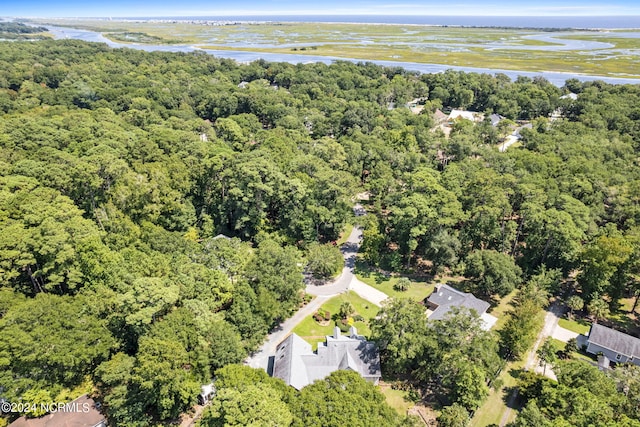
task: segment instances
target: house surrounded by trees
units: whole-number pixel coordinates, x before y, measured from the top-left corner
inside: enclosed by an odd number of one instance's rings
[[[587,341],[586,352],[596,355],[602,354],[603,358],[600,365],[608,369],[610,361],[618,363],[632,363],[640,366],[640,339],[613,329],[594,323],[591,327]]]
[[[377,385],[381,375],[379,350],[376,344],[368,341],[362,336],[357,334],[356,328],[352,326],[348,336],[341,335],[340,330],[336,325],[333,336],[326,336],[325,344],[319,344],[317,351],[313,352],[310,344],[294,333],[290,335],[277,346],[273,367],[273,376],[281,379],[287,384],[299,390],[315,381],[326,377],[333,372],[339,370],[351,370],[357,372],[365,379]]]
[[[476,298],[473,294],[462,292],[445,284],[435,288],[434,292],[427,298],[426,303],[428,310],[427,315],[430,320],[439,320],[444,319],[448,312],[454,307],[463,307],[476,312],[482,320],[482,328],[489,331],[497,321],[497,318],[485,312],[491,305],[487,302]]]

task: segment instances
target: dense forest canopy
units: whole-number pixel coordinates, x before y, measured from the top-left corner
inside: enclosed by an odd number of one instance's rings
[[[55,401],[93,383],[102,396],[109,419],[115,425],[146,425],[175,418],[193,403],[201,384],[209,382],[215,371],[238,362],[258,346],[269,329],[296,310],[302,298],[304,264],[322,245],[335,240],[351,215],[352,198],[359,190],[371,193],[371,205],[364,221],[363,257],[372,265],[388,269],[447,271],[466,275],[471,289],[487,297],[503,295],[548,271],[563,278],[577,272],[578,287],[587,302],[605,297],[608,303],[638,290],[640,169],[637,165],[640,140],[640,87],[570,81],[561,90],[545,80],[449,72],[423,75],[368,63],[290,64],[259,61],[244,65],[200,53],[147,52],[67,40],[3,44],[0,55],[0,394],[9,401],[34,400],[32,389],[42,390],[38,399]],[[386,371],[412,370],[426,379],[441,376],[453,402],[473,411],[498,366],[496,341],[477,330],[473,338],[486,350],[473,365],[444,369],[405,356]],[[336,376],[325,381],[333,394],[318,385],[271,408],[283,425],[313,423],[331,411],[305,412],[325,392],[341,398],[339,384],[347,384],[371,402],[380,397],[353,378]],[[522,130],[522,145],[500,153],[496,148],[504,130],[487,121],[474,125],[463,120],[453,125],[450,137],[435,129],[433,111],[460,108],[501,115],[510,120],[531,120],[532,128]],[[207,421],[212,426],[242,415],[234,411],[268,395],[294,393],[262,378],[246,393],[230,384]],[[453,344],[414,324],[426,337],[414,354],[443,351]],[[395,343],[393,327],[381,317],[373,333],[381,343]],[[383,309],[385,316],[417,309],[397,302]],[[399,422],[383,408],[371,414],[373,422]],[[456,388],[456,378],[466,378],[478,394]],[[404,105],[417,98],[425,107],[418,115]],[[468,357],[473,349],[461,346],[456,354]],[[564,118],[552,122],[548,117],[558,110]],[[561,96],[570,91],[579,95],[577,100]]]

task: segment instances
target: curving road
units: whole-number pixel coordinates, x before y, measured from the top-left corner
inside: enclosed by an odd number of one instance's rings
[[[389,296],[358,280],[354,273],[356,256],[361,244],[362,232],[360,228],[354,227],[346,242],[340,248],[345,260],[345,265],[340,275],[332,282],[322,285],[316,285],[307,280],[306,293],[316,296],[313,300],[296,312],[293,316],[282,323],[271,332],[262,346],[245,360],[245,364],[255,368],[261,368],[269,372],[270,368],[269,363],[270,357],[275,354],[276,347],[282,340],[286,338],[297,325],[308,316],[310,316],[327,301],[337,295],[352,290],[365,299],[378,306]],[[365,212],[363,207],[357,203],[354,207],[355,216],[362,216]]]

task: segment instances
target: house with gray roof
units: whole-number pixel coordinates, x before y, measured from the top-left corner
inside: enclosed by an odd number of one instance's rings
[[[365,379],[377,385],[381,376],[380,361],[378,349],[375,343],[367,341],[363,336],[358,335],[355,327],[351,327],[348,335],[341,335],[340,330],[336,325],[333,336],[326,336],[326,342],[318,345],[317,351],[313,352],[310,344],[294,333],[290,335],[277,346],[273,366],[273,376],[281,379],[287,384],[299,390],[308,385],[327,376],[336,370],[351,370],[357,372]]]
[[[587,339],[586,352],[596,355],[602,354],[603,357],[602,366],[606,368],[609,366],[609,362],[613,361],[617,363],[633,363],[640,366],[640,339],[613,329],[595,323],[590,328],[589,335]]]
[[[473,294],[462,292],[446,284],[442,284],[435,288],[434,292],[427,298],[426,303],[428,309],[427,313],[429,320],[443,320],[453,307],[463,307],[476,312],[480,317],[482,321],[482,329],[489,330],[496,322],[498,318],[486,313],[487,309],[491,306],[488,302],[476,298]]]

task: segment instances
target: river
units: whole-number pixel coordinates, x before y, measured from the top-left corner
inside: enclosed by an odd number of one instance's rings
[[[322,56],[225,50],[201,49],[195,46],[183,45],[159,45],[131,43],[127,44],[115,42],[94,31],[52,26],[46,26],[56,39],[73,39],[105,43],[114,48],[130,48],[148,51],[188,52],[203,51],[218,57],[233,59],[241,63],[246,63],[261,59],[272,62],[302,63],[321,62],[328,64],[338,60],[343,60],[355,62],[362,62],[366,60],[350,58]],[[439,73],[450,69],[467,72],[495,74],[502,73],[513,79],[522,76],[530,77],[541,76],[553,84],[560,87],[564,85],[566,80],[573,78],[583,81],[590,81],[599,80],[614,84],[640,84],[640,79],[593,76],[581,74],[546,71],[542,72],[519,71],[488,68],[465,67],[437,64],[375,60],[366,61],[389,67],[401,67],[406,69],[423,73]],[[565,39],[562,43],[581,42],[576,40],[570,41]],[[538,36],[550,38],[544,41],[558,41],[550,40],[553,36]]]

